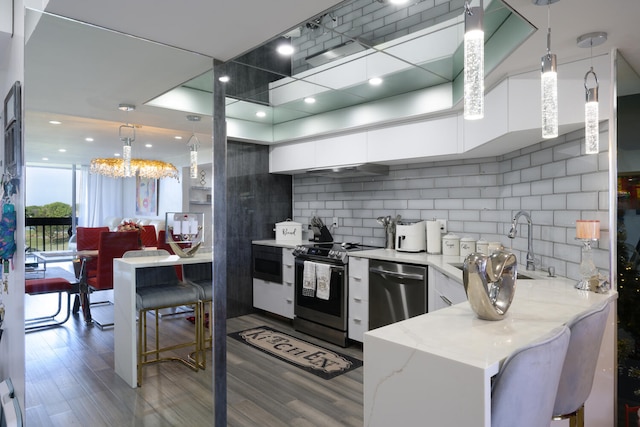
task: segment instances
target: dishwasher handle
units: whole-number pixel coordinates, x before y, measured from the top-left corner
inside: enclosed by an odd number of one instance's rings
[[[370,268],[368,272],[381,275],[388,275],[394,277],[403,279],[416,280],[420,280],[420,281],[424,280],[424,275],[415,273],[404,273],[393,271],[386,270],[381,268]]]

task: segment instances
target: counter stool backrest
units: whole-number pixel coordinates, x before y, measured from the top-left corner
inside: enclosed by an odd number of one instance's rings
[[[180,281],[176,273],[174,266],[156,266],[158,267],[140,268],[136,269],[136,289],[138,289],[150,286],[165,285],[177,285]],[[160,249],[158,250],[147,250],[129,251],[124,254],[123,258],[158,256],[166,256],[170,255],[166,250]]]
[[[591,309],[574,317],[567,325],[571,332],[571,337],[559,384],[553,415],[557,416],[570,414],[581,408],[591,393],[597,362],[610,308],[610,304],[606,301],[597,305]]]
[[[504,361],[492,386],[491,409],[491,417],[492,427],[538,427],[550,424],[560,376],[570,338],[570,332],[566,325],[553,330],[539,340],[517,350]]]

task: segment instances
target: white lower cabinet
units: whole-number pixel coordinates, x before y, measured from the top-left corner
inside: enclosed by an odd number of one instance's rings
[[[369,330],[368,310],[369,280],[368,272],[369,260],[365,258],[360,258],[349,256],[349,301],[348,308],[349,312],[348,323],[348,337],[354,341],[363,342],[365,332]]]
[[[428,311],[430,312],[466,301],[467,299],[463,284],[455,280],[433,268],[428,268]]]
[[[295,275],[295,259],[292,253],[294,249],[286,248],[282,248],[282,283],[267,281],[261,279],[253,278],[253,307],[291,319],[294,319],[294,307],[295,289],[294,285]]]

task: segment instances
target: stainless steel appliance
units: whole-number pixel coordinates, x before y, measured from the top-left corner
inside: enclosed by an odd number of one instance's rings
[[[423,266],[404,264],[374,260],[370,260],[369,265],[369,330],[373,329],[413,317],[427,312],[427,267]]]
[[[271,282],[282,283],[282,248],[260,245],[252,245],[252,277]]]
[[[343,347],[347,345],[348,304],[348,252],[369,249],[375,249],[375,247],[346,243],[318,243],[298,246],[292,251],[295,257],[295,284],[294,329],[322,339]],[[328,300],[309,295],[303,287],[304,261],[309,261],[330,266],[330,290]]]

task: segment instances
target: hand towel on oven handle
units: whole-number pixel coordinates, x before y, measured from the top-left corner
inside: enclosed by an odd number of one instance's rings
[[[324,300],[328,300],[330,296],[331,270],[331,266],[328,264],[316,263],[316,280],[317,284],[316,297]]]
[[[302,295],[309,297],[314,297],[316,292],[316,263],[309,261],[304,261],[303,268],[303,284]]]

